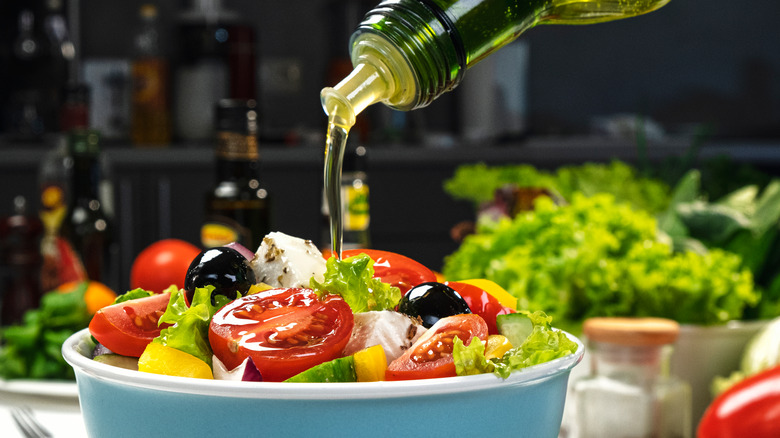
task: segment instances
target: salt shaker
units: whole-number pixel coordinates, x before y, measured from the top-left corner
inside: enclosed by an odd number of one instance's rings
[[[574,395],[576,402],[576,435],[580,438],[645,438],[691,438],[691,392],[689,384],[669,374],[669,361],[673,344],[679,335],[679,326],[675,321],[659,318],[627,318],[606,317],[586,319],[583,328],[591,360],[591,374],[574,383]]]

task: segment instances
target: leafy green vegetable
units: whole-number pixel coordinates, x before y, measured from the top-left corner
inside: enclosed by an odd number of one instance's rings
[[[757,185],[744,186],[713,202],[709,201],[701,190],[699,171],[689,171],[675,189],[675,193],[685,193],[685,196],[673,196],[669,208],[661,216],[658,227],[673,239],[675,248],[693,248],[702,253],[714,248],[725,250],[740,256],[744,267],[750,270],[758,287],[766,289],[764,295],[751,316],[763,318],[775,316],[780,308],[780,294],[773,288],[773,284],[780,275],[780,179],[771,180],[761,191]]]
[[[173,325],[162,330],[159,336],[152,341],[190,354],[202,360],[211,366],[213,353],[208,340],[208,332],[209,324],[214,314],[231,300],[223,295],[213,295],[216,303],[212,305],[212,296],[213,286],[209,285],[202,288],[196,288],[193,295],[192,303],[188,306],[184,290],[172,285],[166,292],[172,292],[165,312],[160,318],[159,323],[169,323]]]
[[[126,292],[116,297],[113,304],[115,304],[135,299],[148,297],[154,295],[154,292],[148,291],[141,288],[137,288]]]
[[[483,163],[464,165],[457,168],[454,175],[444,183],[444,190],[455,199],[467,200],[477,205],[493,199],[495,190],[509,184],[521,187],[537,187],[552,190],[566,199],[570,199],[574,193],[580,193],[590,196],[602,193],[612,193],[618,200],[631,203],[634,207],[657,213],[665,209],[669,201],[670,187],[660,180],[641,176],[632,166],[617,160],[608,164],[588,163],[577,166],[564,166],[553,172],[538,170],[530,165],[487,166]]]
[[[495,372],[503,377],[507,377],[511,371],[547,362],[577,352],[578,345],[573,341],[562,331],[552,329],[550,324],[553,318],[540,311],[530,312],[522,311],[530,317],[534,325],[533,331],[521,346],[510,349],[503,357]]]
[[[522,344],[507,351],[502,358],[487,360],[484,355],[485,343],[475,337],[467,348],[459,338],[454,339],[453,357],[457,375],[468,375],[492,372],[503,378],[507,378],[514,371],[547,362],[577,352],[578,345],[573,341],[562,331],[553,329],[551,325],[552,318],[541,311],[532,312],[520,311],[530,318],[533,324],[533,330]]]
[[[88,326],[91,316],[87,310],[84,298],[88,284],[84,282],[71,291],[64,293],[55,290],[43,295],[39,308],[26,311],[21,323],[0,329],[0,340],[3,344],[0,350],[0,377],[7,379],[21,378],[42,379],[56,379],[71,380],[75,378],[72,368],[63,359],[61,353],[61,345],[70,335]]]
[[[756,304],[760,295],[754,288],[751,271],[741,268],[741,258],[719,249],[700,254],[689,251],[676,254],[656,231],[656,220],[649,213],[632,209],[628,204],[618,203],[612,195],[604,194],[589,197],[575,193],[569,205],[559,206],[546,198],[539,198],[534,211],[493,222],[480,221],[475,234],[466,237],[459,249],[444,259],[443,273],[447,279],[484,278],[494,281],[518,298],[518,308],[539,309],[555,317],[559,327],[578,333],[581,320],[591,316],[656,316],[670,318],[682,323],[715,324],[742,317],[746,307]]]
[[[373,260],[366,254],[359,255],[340,260],[333,256],[327,260],[323,283],[321,283],[312,278],[309,286],[321,297],[327,293],[340,295],[350,307],[354,313],[372,311],[391,310],[397,305],[401,298],[401,292],[397,287],[384,283],[380,279],[374,278]]]

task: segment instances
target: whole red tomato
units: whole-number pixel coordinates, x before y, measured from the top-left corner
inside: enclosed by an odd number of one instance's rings
[[[164,239],[152,244],[139,253],[132,265],[130,283],[131,289],[140,288],[157,293],[161,293],[172,285],[183,288],[186,274],[192,260],[201,252],[199,248],[185,241],[177,239]]]

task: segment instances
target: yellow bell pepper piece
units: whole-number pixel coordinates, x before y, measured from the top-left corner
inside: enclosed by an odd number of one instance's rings
[[[505,353],[513,347],[511,343],[505,336],[501,335],[490,335],[486,341],[485,352],[485,358],[488,359],[499,358],[503,357]]]
[[[255,294],[263,291],[272,289],[274,288],[269,285],[263,282],[251,285],[247,293],[247,295]]]
[[[380,344],[358,351],[353,355],[355,370],[358,382],[382,381],[385,380],[385,372],[387,368],[387,359],[383,348]]]
[[[512,295],[501,286],[491,280],[483,279],[471,279],[467,280],[456,280],[461,283],[466,283],[478,287],[487,292],[499,301],[504,306],[517,310],[517,298]]]
[[[173,376],[189,377],[194,378],[213,379],[212,371],[209,365],[205,362],[188,353],[154,342],[148,345],[138,360],[138,370],[144,372]]]

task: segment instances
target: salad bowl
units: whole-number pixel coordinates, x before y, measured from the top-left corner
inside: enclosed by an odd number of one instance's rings
[[[87,431],[93,437],[185,436],[190,437],[239,436],[339,436],[395,437],[400,436],[475,436],[486,433],[519,437],[558,437],[570,371],[582,360],[584,347],[580,340],[567,334],[579,346],[576,353],[514,372],[506,380],[491,374],[408,381],[345,383],[294,383],[226,381],[173,377],[128,370],[91,360],[92,344],[89,331],[85,329],[71,336],[63,345],[63,357],[75,370],[80,402]]]

